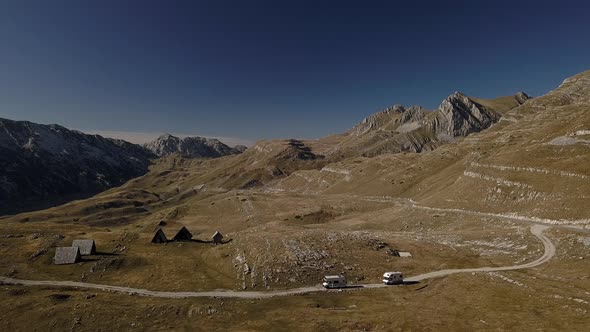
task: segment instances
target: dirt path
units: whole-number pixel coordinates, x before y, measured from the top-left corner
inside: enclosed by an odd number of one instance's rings
[[[23,280],[0,276],[0,283],[7,284],[30,286],[70,287],[88,289],[94,289],[134,295],[169,298],[210,297],[235,298],[246,298],[250,299],[259,298],[266,298],[278,296],[285,296],[309,293],[314,292],[327,291],[322,286],[317,286],[297,288],[288,290],[270,291],[244,291],[220,290],[197,292],[177,292],[155,291],[126,287],[114,286],[72,281],[49,281]],[[514,270],[531,268],[542,264],[548,261],[555,255],[556,251],[555,247],[549,238],[542,232],[550,227],[549,226],[536,224],[532,226],[530,230],[533,235],[540,239],[544,246],[544,254],[539,258],[532,262],[520,265],[499,267],[488,267],[457,269],[440,270],[406,278],[405,280],[411,282],[418,282],[427,279],[437,278],[459,273],[488,272]],[[390,287],[382,284],[365,284],[351,287],[348,289],[360,289]]]
[[[500,267],[485,267],[477,268],[455,269],[443,270],[431,272],[412,277],[406,278],[407,281],[419,281],[427,279],[436,278],[458,273],[485,272],[505,271],[531,268],[542,264],[550,260],[556,254],[556,249],[551,240],[542,232],[550,227],[549,226],[539,224],[531,226],[530,230],[533,235],[540,239],[544,246],[544,254],[535,261],[519,265]]]

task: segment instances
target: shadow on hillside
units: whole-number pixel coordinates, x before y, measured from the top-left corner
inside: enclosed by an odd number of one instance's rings
[[[121,255],[118,253],[100,252],[96,252],[95,254],[82,256],[81,261],[82,262],[89,262],[98,261],[102,259],[103,257],[108,256],[117,256]]]
[[[101,258],[94,257],[82,256],[81,260],[79,261],[82,262],[93,262],[101,260],[99,259]]]
[[[119,253],[114,253],[110,252],[112,253],[106,252],[96,252],[95,255],[98,256],[118,256],[121,254]]]
[[[183,243],[190,242],[199,243],[203,243],[214,244],[215,242],[211,240],[189,239],[191,240],[169,240],[165,243]],[[222,241],[219,243],[217,244],[225,244],[229,243],[233,241],[233,239],[228,239],[230,240]]]

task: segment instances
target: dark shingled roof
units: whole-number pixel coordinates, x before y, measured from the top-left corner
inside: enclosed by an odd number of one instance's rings
[[[78,247],[57,247],[54,258],[54,263],[58,265],[67,264],[73,264],[79,262],[81,259],[80,251]]]
[[[192,235],[188,230],[187,228],[183,226],[174,237],[173,240],[176,241],[189,241],[192,239]]]
[[[166,243],[168,242],[167,238],[165,234],[161,228],[159,228],[155,234],[151,241],[153,243]]]
[[[221,243],[222,239],[223,239],[223,235],[218,231],[217,231],[212,235],[212,239],[214,243]]]
[[[72,243],[72,247],[78,247],[80,250],[80,254],[83,255],[94,255],[96,252],[96,246],[94,240],[90,239],[77,239],[79,240],[74,240]]]

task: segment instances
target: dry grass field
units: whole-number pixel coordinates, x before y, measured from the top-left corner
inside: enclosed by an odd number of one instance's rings
[[[445,269],[508,266],[534,261],[543,254],[543,244],[528,231],[533,222],[552,226],[546,233],[558,250],[555,258],[534,268],[514,271],[459,274],[403,286],[345,291],[334,291],[260,299],[207,298],[167,299],[71,288],[0,285],[0,325],[3,330],[76,330],[273,330],[361,331],[586,330],[590,323],[590,215],[586,206],[590,195],[590,145],[586,142],[590,125],[590,72],[569,79],[554,91],[515,108],[510,98],[482,102],[502,109],[502,120],[490,128],[424,153],[404,153],[332,159],[323,156],[343,142],[336,136],[320,141],[265,140],[241,155],[208,160],[188,160],[173,156],[156,161],[148,174],[88,199],[44,210],[0,218],[0,274],[20,279],[78,281],[165,291],[250,290],[264,291],[318,285],[324,275],[344,273],[350,282],[360,284],[379,283],[382,272],[400,270],[407,276]],[[52,265],[55,246],[67,246],[77,238],[91,238],[97,242],[98,254],[72,265]],[[170,239],[184,225],[194,234],[193,242],[149,243],[158,226]],[[226,242],[217,246],[208,241],[215,231],[221,231]],[[412,258],[394,257],[390,250],[410,251]]]

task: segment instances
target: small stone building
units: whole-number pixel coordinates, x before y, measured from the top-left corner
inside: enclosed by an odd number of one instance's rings
[[[212,239],[213,243],[216,244],[221,244],[223,239],[223,235],[218,231],[217,231],[213,234]]]
[[[151,241],[153,243],[167,243],[168,241],[168,240],[165,234],[161,228],[159,228],[156,232],[154,236]]]
[[[81,255],[92,255],[96,254],[96,248],[95,241],[91,239],[77,239],[79,240],[74,240],[72,243],[72,247],[78,247]]]
[[[183,226],[174,237],[173,240],[174,241],[191,241],[192,237],[192,235],[188,230],[187,228]]]
[[[69,264],[74,264],[81,261],[81,256],[79,247],[57,247],[55,253],[54,260],[54,264],[58,265]]]

